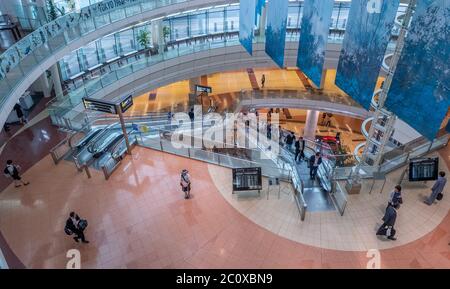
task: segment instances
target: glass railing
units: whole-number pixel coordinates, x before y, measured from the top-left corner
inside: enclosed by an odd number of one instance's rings
[[[190,1],[188,0],[157,0],[149,1],[141,0],[131,1],[128,6],[118,8],[100,15],[98,11],[88,7],[81,9],[80,13],[74,12],[62,16],[51,22],[44,25],[15,44],[6,51],[0,57],[0,107],[3,107],[4,103],[16,86],[26,79],[26,75],[39,67],[42,62],[50,57],[73,41],[82,37],[100,28],[115,22],[146,11],[175,4]]]

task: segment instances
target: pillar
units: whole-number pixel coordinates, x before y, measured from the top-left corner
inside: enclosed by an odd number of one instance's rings
[[[264,37],[265,35],[265,30],[267,15],[267,5],[266,5],[262,8],[261,15],[259,21],[258,29],[259,31],[259,35],[260,37]]]
[[[151,33],[152,43],[154,47],[158,47],[158,51],[159,53],[163,53],[164,45],[164,38],[163,29],[164,25],[162,20],[156,20],[151,23]]]
[[[63,95],[63,91],[61,83],[59,68],[59,64],[57,63],[55,63],[50,69],[54,87],[56,96],[60,96]]]
[[[36,91],[41,92],[43,93],[44,97],[50,97],[51,95],[51,86],[47,78],[47,72],[44,72],[30,87],[32,91]]]
[[[317,129],[320,112],[315,110],[307,110],[307,114],[305,124],[304,130],[304,134],[303,136],[308,139],[313,140],[315,139],[316,131]]]

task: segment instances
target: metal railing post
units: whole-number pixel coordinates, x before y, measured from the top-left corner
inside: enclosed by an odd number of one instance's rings
[[[91,174],[88,166],[86,165],[84,165],[84,170],[88,178],[91,178]]]

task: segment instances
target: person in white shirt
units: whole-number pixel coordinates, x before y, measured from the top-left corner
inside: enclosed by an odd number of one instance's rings
[[[15,186],[16,187],[20,187],[22,183],[24,186],[25,184],[25,186],[29,184],[29,182],[24,181],[20,175],[19,173],[20,167],[20,166],[13,164],[13,161],[11,160],[7,160],[7,163],[5,168],[4,171],[5,176],[10,177],[14,180]]]
[[[190,174],[189,176],[188,170],[184,169],[181,173],[181,177],[180,184],[182,188],[182,190],[185,194],[185,199],[189,199],[190,195],[191,185]]]

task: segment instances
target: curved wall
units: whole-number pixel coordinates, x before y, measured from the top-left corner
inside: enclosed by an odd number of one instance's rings
[[[0,119],[0,125],[3,125],[8,117],[14,106],[26,90],[47,70],[65,55],[101,37],[112,33],[125,27],[133,25],[139,22],[154,18],[157,18],[184,11],[190,10],[194,8],[200,8],[223,4],[234,3],[239,2],[234,0],[192,0],[186,2],[178,3],[137,14],[104,26],[89,33],[79,38],[74,40],[42,61],[39,65],[33,66],[20,83],[16,85],[12,92],[1,108]]]
[[[220,72],[256,67],[279,67],[264,53],[264,44],[255,44],[253,56],[250,56],[241,45],[236,45],[203,51],[167,60],[143,69],[123,78],[100,90],[91,96],[93,98],[115,100],[125,95],[132,94],[136,96],[162,86],[178,81],[209,74]],[[325,100],[321,101],[309,99],[261,99],[259,100],[250,102],[242,101],[240,105],[245,106],[249,105],[278,106],[282,105],[288,107],[310,109],[316,109],[320,107],[321,110],[332,112],[359,118],[365,118],[370,114],[366,109],[349,104],[337,103]],[[287,43],[286,47],[285,66],[296,66],[298,43]],[[333,55],[339,53],[339,45],[329,45],[327,54]],[[328,58],[327,65],[331,67],[337,64],[337,58]],[[84,109],[81,103],[75,110],[79,112]]]

